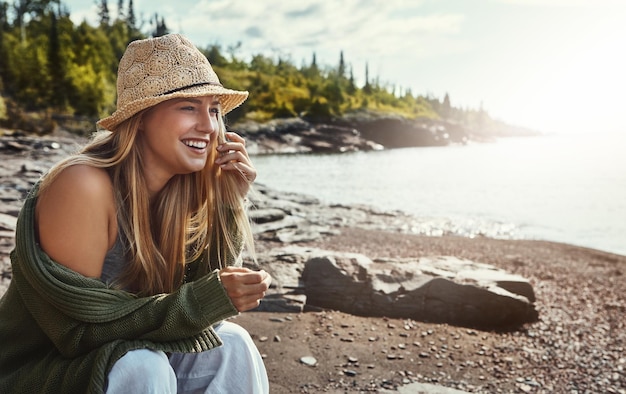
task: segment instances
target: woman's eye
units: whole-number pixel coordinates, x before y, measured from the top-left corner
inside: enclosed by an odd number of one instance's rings
[[[210,113],[217,115],[219,115],[220,111],[219,112],[219,108],[215,107],[217,108],[212,108],[210,109]]]

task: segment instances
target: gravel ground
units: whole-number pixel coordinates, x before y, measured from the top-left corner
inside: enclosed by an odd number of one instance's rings
[[[536,241],[495,240],[486,238],[470,239],[455,237],[424,237],[357,229],[343,229],[341,234],[309,245],[322,248],[363,253],[371,257],[431,255],[452,255],[489,263],[528,277],[535,288],[539,321],[511,332],[485,332],[469,328],[420,322],[411,320],[363,317],[332,311],[291,314],[252,312],[242,314],[234,320],[248,329],[264,357],[270,380],[272,393],[357,392],[378,392],[384,389],[393,390],[413,382],[429,383],[470,392],[495,393],[626,393],[626,333],[624,316],[626,311],[626,285],[623,277],[626,270],[626,257],[567,245]],[[2,282],[8,282],[11,274],[4,266]],[[305,364],[306,356],[315,359],[313,366]]]
[[[359,317],[331,311],[290,315],[254,312],[241,315],[237,320],[249,330],[265,358],[273,393],[314,392],[364,392],[391,389],[414,382],[431,383],[468,392],[495,393],[626,393],[626,313],[626,257],[569,245],[538,241],[495,240],[486,238],[428,237],[346,228],[338,235],[308,245],[332,250],[362,253],[370,257],[404,257],[434,255],[451,255],[491,264],[529,278],[535,289],[540,321],[510,332],[485,332],[467,328],[397,319]],[[308,366],[300,360],[308,355],[316,359],[316,366]]]
[[[235,319],[250,331],[265,359],[273,393],[352,392],[375,392],[419,382],[471,392],[536,393],[626,393],[626,279],[626,257],[575,246],[539,241],[499,240],[481,237],[469,238],[451,236],[429,237],[359,228],[342,228],[340,234],[300,245],[340,251],[361,253],[369,257],[418,257],[434,255],[449,255],[494,265],[529,279],[535,290],[540,321],[510,332],[486,332],[468,328],[397,319],[359,317],[333,311],[287,314],[252,312],[242,314]],[[24,194],[32,184],[51,164],[78,146],[72,138],[37,138],[37,149],[4,139],[0,155],[0,201],[0,295],[7,288],[11,276],[8,254],[14,243],[12,228]],[[280,246],[261,242],[259,250]]]

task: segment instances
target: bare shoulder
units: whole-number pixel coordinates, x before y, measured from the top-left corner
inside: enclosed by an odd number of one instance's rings
[[[88,209],[93,212],[110,209],[114,206],[112,182],[106,170],[85,165],[75,165],[64,169],[38,197],[37,210],[38,215],[49,208],[55,210],[66,208],[71,210],[78,209]],[[62,214],[66,212],[59,212]]]
[[[36,209],[36,218],[39,241],[42,248],[52,259],[86,276],[100,276],[105,254],[112,245],[117,234],[116,229],[115,206],[113,189],[111,179],[105,170],[85,165],[74,165],[63,170],[38,197]]]
[[[81,193],[93,194],[97,195],[108,190],[112,190],[112,182],[106,170],[86,165],[74,165],[64,169],[54,180],[47,190],[53,190],[57,192],[63,191],[67,188],[71,188],[75,191]]]

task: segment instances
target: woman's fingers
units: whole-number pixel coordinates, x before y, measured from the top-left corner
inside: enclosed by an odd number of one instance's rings
[[[226,133],[227,138],[225,142],[221,144],[219,144],[217,148],[219,152],[224,153],[235,152],[239,152],[243,154],[243,156],[248,157],[247,151],[245,147],[245,139],[237,134],[232,132]]]
[[[242,192],[247,192],[248,187],[256,178],[257,174],[256,170],[251,162],[247,151],[245,147],[245,141],[242,137],[235,133],[229,132],[227,135],[227,142],[220,144],[217,148],[221,155],[216,159],[215,163],[221,167],[224,171],[236,171],[240,173],[245,184],[242,188]]]
[[[229,150],[223,153],[216,159],[215,163],[219,165],[226,164],[230,162],[237,162],[244,163],[251,166],[251,162],[247,154],[240,151],[234,150]]]
[[[241,297],[240,298],[232,299],[231,300],[236,309],[240,312],[244,312],[255,308],[259,306],[261,301],[262,297],[258,297],[254,295],[249,296]]]
[[[226,135],[227,141],[237,142],[242,144],[245,145],[245,139],[238,134],[233,132],[227,132]]]
[[[243,179],[245,179],[248,183],[252,183],[256,179],[257,173],[255,168],[243,163],[231,161],[220,166],[223,170],[230,171],[236,171],[240,173]]]
[[[271,277],[266,271],[254,271],[244,268],[237,268],[229,267],[220,271],[220,278],[223,285],[234,306],[241,312],[251,309],[259,305],[260,300],[265,296],[265,292],[268,290],[271,283]]]

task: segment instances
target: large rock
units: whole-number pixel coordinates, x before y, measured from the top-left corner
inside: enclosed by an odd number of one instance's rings
[[[262,268],[272,275],[272,285],[256,311],[287,312],[299,313],[303,311],[306,303],[306,298],[301,277],[306,262],[315,251],[314,249],[291,245],[281,248],[272,249],[258,256],[258,267],[250,266],[248,268]]]
[[[352,151],[359,151],[382,150],[383,146],[367,139],[360,135],[359,131],[354,128],[348,126],[325,124],[313,124],[301,118],[291,118],[287,119],[275,119],[263,124],[248,121],[238,124],[236,131],[242,134],[247,140],[247,149],[250,154],[311,153],[340,153]]]
[[[490,329],[512,327],[537,320],[538,314],[534,307],[535,296],[532,287],[527,280],[519,276],[509,274],[492,266],[471,261],[445,256],[405,260],[382,260],[372,261],[364,255],[319,251],[308,260],[302,273],[302,279],[307,305],[337,310],[361,316],[384,316],[398,318],[410,318],[415,320]]]
[[[353,127],[357,129],[362,137],[382,145],[386,148],[419,147],[424,146],[443,146],[455,143],[467,143],[470,139],[471,135],[468,129],[460,125],[445,121],[425,118],[411,119],[398,115],[373,114],[365,111],[358,111],[334,120],[334,124]]]

